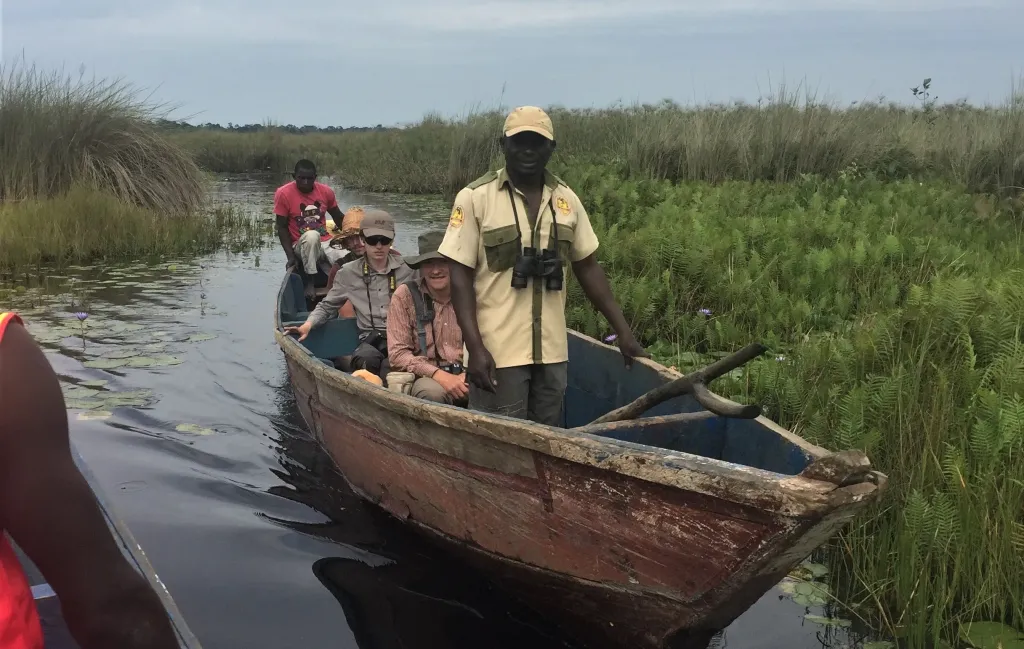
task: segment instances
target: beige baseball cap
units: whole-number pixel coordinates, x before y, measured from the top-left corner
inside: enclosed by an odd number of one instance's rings
[[[554,141],[553,125],[551,120],[545,111],[538,107],[532,106],[521,106],[512,110],[505,119],[504,130],[505,136],[512,136],[518,133],[529,131],[536,132],[550,140]]]
[[[393,217],[385,211],[377,209],[372,209],[364,212],[361,224],[361,229],[363,237],[378,236],[385,236],[393,239],[395,235],[395,227]]]

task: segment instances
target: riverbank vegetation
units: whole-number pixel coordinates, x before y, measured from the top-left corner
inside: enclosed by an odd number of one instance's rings
[[[1024,344],[1024,259],[1021,202],[969,194],[964,187],[942,182],[886,181],[849,170],[832,179],[806,177],[787,184],[733,181],[719,184],[624,179],[617,168],[579,166],[568,169],[565,178],[584,199],[603,244],[600,257],[633,328],[658,359],[683,371],[711,360],[701,351],[732,350],[756,340],[771,345],[771,354],[752,365],[750,374],[714,388],[738,401],[762,403],[770,417],[813,442],[831,449],[862,448],[891,482],[881,504],[853,521],[832,546],[833,561],[849,579],[839,598],[849,606],[840,616],[864,619],[913,648],[935,647],[942,638],[956,646],[957,631],[967,622],[996,621],[1024,629]],[[597,337],[608,333],[607,326],[572,283],[568,311],[569,325]]]
[[[89,258],[117,259],[136,256],[144,251],[155,254],[177,254],[187,250],[205,251],[219,244],[218,227],[238,242],[251,228],[238,213],[229,218],[207,210],[205,176],[190,154],[169,140],[154,123],[160,107],[148,105],[130,85],[115,81],[93,81],[14,66],[0,71],[0,266],[9,267],[31,261],[84,261]]]
[[[203,210],[195,210],[170,217],[156,210],[130,204],[107,192],[86,186],[77,186],[53,198],[31,199],[16,203],[0,203],[0,268],[13,269],[48,263],[58,266],[99,260],[124,261],[155,257],[204,254],[224,247],[235,250],[247,250],[262,245],[268,228],[241,210],[227,205]]]
[[[591,110],[555,108],[551,111],[560,148],[555,157],[563,163],[618,162],[629,177],[718,182],[733,180],[787,182],[809,173],[833,178],[846,169],[857,168],[887,179],[940,178],[966,186],[973,191],[1001,191],[1024,184],[1024,95],[1014,86],[1003,105],[980,108],[961,103],[939,105],[929,94],[930,88],[919,88],[912,107],[880,102],[841,107],[783,89],[755,105],[729,105],[689,108],[670,103]],[[318,164],[322,173],[335,175],[348,185],[372,190],[411,193],[442,193],[450,196],[497,160],[496,138],[505,115],[500,110],[451,120],[434,114],[411,126],[330,132],[250,126],[216,130],[164,125],[173,140],[194,153],[200,166],[215,172],[290,171],[296,160],[308,156]]]

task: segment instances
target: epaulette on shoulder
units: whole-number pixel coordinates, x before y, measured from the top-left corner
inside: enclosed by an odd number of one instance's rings
[[[494,171],[490,171],[466,185],[470,189],[475,189],[495,180],[498,174]]]
[[[565,186],[563,187],[568,187],[567,183],[558,176],[554,174],[549,172],[552,178],[560,185]]]

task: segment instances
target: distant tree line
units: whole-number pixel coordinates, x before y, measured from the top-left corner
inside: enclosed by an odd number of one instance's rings
[[[283,125],[264,123],[244,124],[235,124],[230,122],[225,126],[221,124],[209,122],[201,124],[194,124],[184,121],[157,119],[157,126],[166,130],[188,131],[199,130],[244,133],[258,132],[268,130],[272,130],[294,134],[327,133],[386,131],[395,130],[395,127],[386,127],[381,124],[372,127],[364,126],[354,126],[350,127],[334,126],[320,127],[312,125],[296,126],[292,124]]]

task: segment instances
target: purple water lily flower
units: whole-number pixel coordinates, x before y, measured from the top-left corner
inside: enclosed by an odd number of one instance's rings
[[[88,317],[88,313],[84,312],[76,312],[73,314],[81,323],[81,321],[85,321]]]
[[[604,338],[604,342],[607,344],[611,344],[613,342],[617,339],[617,334],[610,334]]]
[[[706,308],[698,309],[698,313],[708,317],[711,316],[712,312],[711,310]]]

